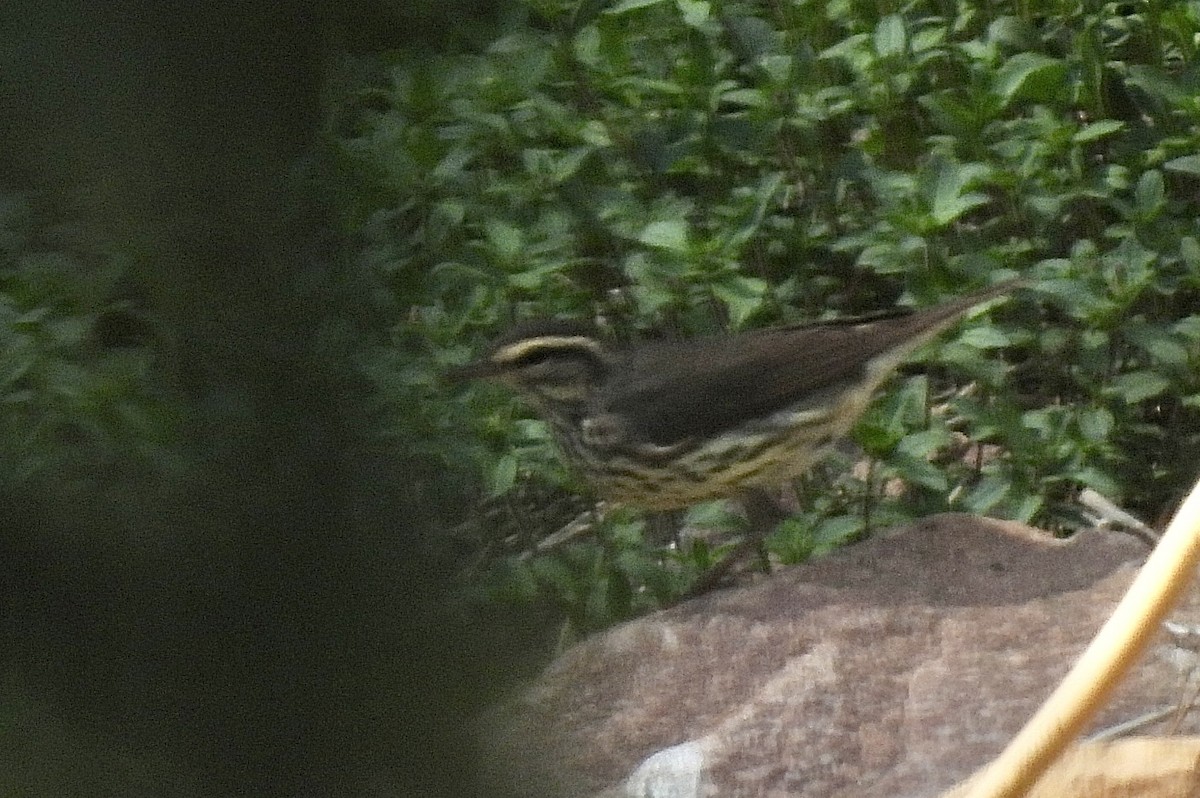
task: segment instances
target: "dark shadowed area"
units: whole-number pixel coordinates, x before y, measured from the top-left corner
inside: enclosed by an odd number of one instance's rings
[[[407,456],[372,437],[366,390],[348,366],[316,344],[333,317],[352,316],[357,298],[342,271],[338,240],[320,190],[322,60],[332,40],[349,47],[440,46],[445,23],[422,6],[400,10],[367,2],[330,9],[310,4],[9,3],[0,22],[0,183],[33,198],[38,213],[70,223],[44,226],[28,248],[81,251],[79,280],[91,279],[88,256],[120,251],[126,260],[114,287],[122,311],[105,311],[86,332],[95,359],[133,345],[145,350],[176,437],[145,462],[93,455],[81,445],[76,455],[4,484],[0,565],[3,644],[0,671],[0,793],[11,795],[283,796],[468,795],[477,789],[459,721],[475,695],[461,674],[468,644],[442,614],[447,569],[422,542],[434,506],[407,488],[419,480]],[[359,316],[354,335],[384,340],[388,321]]]

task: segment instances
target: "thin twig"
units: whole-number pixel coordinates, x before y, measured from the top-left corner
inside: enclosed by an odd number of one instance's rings
[[[1118,507],[1112,502],[1101,494],[1090,488],[1085,488],[1079,495],[1079,502],[1086,508],[1094,513],[1093,523],[1120,526],[1127,529],[1138,537],[1152,546],[1158,542],[1160,536],[1156,531],[1128,512]]]
[[[1114,725],[1098,731],[1085,738],[1087,742],[1099,742],[1112,740],[1129,734],[1169,717],[1179,711],[1180,705],[1167,705],[1150,711],[1140,716]]]
[[[541,554],[559,547],[575,539],[593,532],[603,520],[607,507],[604,503],[599,503],[594,507],[581,513],[574,519],[556,531],[536,543],[534,547],[519,554],[517,560],[526,561],[536,554]]]

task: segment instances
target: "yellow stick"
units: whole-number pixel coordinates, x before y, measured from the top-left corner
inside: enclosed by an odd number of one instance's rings
[[[1024,795],[1102,705],[1119,680],[1141,654],[1188,583],[1200,559],[1200,483],[1195,485],[1117,608],[1062,682],[1006,749],[986,768],[945,794],[942,798],[1017,798]]]

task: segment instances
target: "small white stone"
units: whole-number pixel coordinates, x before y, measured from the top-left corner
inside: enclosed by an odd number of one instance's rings
[[[627,780],[625,790],[628,798],[700,798],[701,773],[704,765],[704,755],[700,744],[695,741],[689,741],[657,752],[643,761]]]

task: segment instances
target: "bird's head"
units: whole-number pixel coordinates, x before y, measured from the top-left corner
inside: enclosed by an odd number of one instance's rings
[[[480,359],[452,372],[449,377],[456,380],[475,379],[495,380],[510,386],[539,406],[550,407],[585,402],[610,368],[610,356],[592,328],[582,323],[563,321],[538,321],[519,324],[494,342]]]

